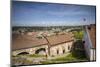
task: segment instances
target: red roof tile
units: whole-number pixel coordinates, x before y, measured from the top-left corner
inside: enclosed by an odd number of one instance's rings
[[[49,43],[50,46],[61,43],[71,41],[73,40],[72,35],[73,34],[65,34],[61,35],[55,35],[47,37],[45,37],[49,40],[47,41],[45,38],[42,38],[40,39],[33,36],[23,35],[16,35],[16,38],[14,34],[12,37],[13,37],[12,40],[12,48],[13,50],[25,48],[36,47],[34,46],[47,45],[48,43],[48,41],[49,41],[50,45]]]

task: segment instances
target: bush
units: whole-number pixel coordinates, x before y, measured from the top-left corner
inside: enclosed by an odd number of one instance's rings
[[[74,33],[74,37],[77,39],[81,39],[82,41],[84,33],[83,31],[75,31],[77,32],[72,32]]]

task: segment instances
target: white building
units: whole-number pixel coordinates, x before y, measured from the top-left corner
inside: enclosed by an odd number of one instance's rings
[[[90,61],[96,61],[96,29],[95,25],[89,25],[91,26],[86,26],[85,28],[84,39],[83,40],[86,52],[86,54]]]

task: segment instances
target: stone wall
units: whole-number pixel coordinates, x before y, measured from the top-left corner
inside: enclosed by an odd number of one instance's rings
[[[57,45],[50,47],[50,56],[52,56],[61,55],[70,51],[73,43],[73,41],[69,42],[68,42]],[[12,55],[15,56],[22,52],[26,52],[30,54],[36,54],[36,51],[40,50],[42,48],[46,50],[44,51],[42,51],[38,54],[48,55],[49,57],[48,50],[48,45],[44,45],[36,47],[26,49],[16,50],[12,52]]]
[[[23,49],[12,51],[12,55],[15,56],[22,52],[26,52],[30,54],[35,54],[36,51],[42,48],[44,48],[46,50],[45,53],[48,54],[48,45],[41,45],[43,46],[39,46],[31,48]]]
[[[50,50],[50,56],[63,55],[61,54],[67,53],[71,50],[72,44],[74,42],[68,42],[66,43],[61,44],[51,47]]]

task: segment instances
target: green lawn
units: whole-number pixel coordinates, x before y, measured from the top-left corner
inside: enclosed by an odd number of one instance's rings
[[[78,56],[81,58],[78,58],[71,53],[70,54],[63,57],[60,57],[53,59],[45,61],[40,62],[43,64],[48,64],[57,63],[70,62],[76,62],[83,61],[87,61],[87,58]]]
[[[64,61],[75,60],[75,57],[72,56],[72,54],[71,54],[67,55],[67,56],[54,59],[51,60],[53,61]]]
[[[44,55],[33,54],[31,55],[27,55],[30,57],[47,57]]]

